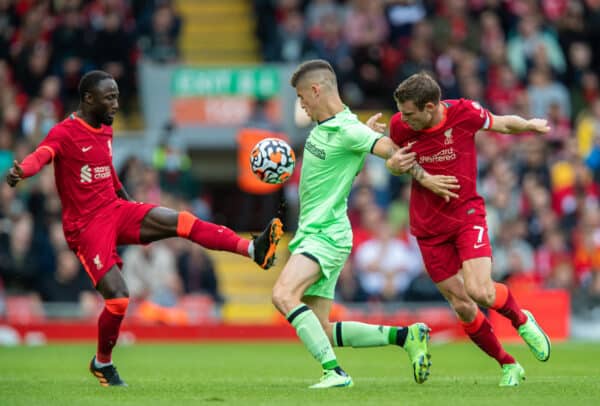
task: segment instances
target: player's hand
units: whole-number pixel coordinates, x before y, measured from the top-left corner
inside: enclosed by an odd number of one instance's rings
[[[382,113],[378,112],[380,113],[377,113],[372,116],[367,120],[366,125],[374,131],[378,132],[379,133],[384,133],[387,125],[385,123],[381,123],[376,120],[378,120],[382,117]]]
[[[545,134],[549,132],[550,131],[550,127],[546,119],[533,118],[533,119],[528,120],[528,124],[529,130],[539,134]]]
[[[24,176],[23,170],[22,169],[19,163],[15,160],[13,163],[13,167],[10,168],[8,173],[6,176],[6,180],[8,184],[12,187],[16,186],[18,182],[22,180]]]
[[[400,175],[406,173],[413,167],[416,162],[416,153],[410,151],[414,142],[412,142],[406,146],[398,149],[393,156],[389,158],[386,162],[386,166],[391,173],[396,175]]]
[[[457,198],[459,197],[457,193],[455,193],[460,187],[457,178],[453,176],[441,175],[434,175],[426,174],[422,180],[420,181],[421,185],[428,189],[437,195],[441,197],[447,202],[449,202],[451,198]]]

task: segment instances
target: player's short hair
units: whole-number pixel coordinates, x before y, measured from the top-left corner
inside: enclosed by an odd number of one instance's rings
[[[407,101],[412,101],[419,110],[423,110],[423,109],[427,103],[439,104],[441,97],[441,90],[437,82],[428,74],[423,72],[412,75],[402,82],[399,85],[394,92],[394,98],[397,103],[403,103]]]
[[[98,70],[94,70],[85,74],[81,79],[78,86],[78,89],[80,100],[83,101],[85,94],[92,91],[102,80],[109,79],[113,79],[112,75],[104,71]]]
[[[337,87],[337,79],[333,68],[330,63],[325,60],[319,59],[315,59],[304,62],[297,67],[290,80],[291,86],[295,88],[300,80],[309,73],[314,71],[323,70],[329,71],[331,75],[327,75],[331,78],[332,83],[331,84],[335,87]]]

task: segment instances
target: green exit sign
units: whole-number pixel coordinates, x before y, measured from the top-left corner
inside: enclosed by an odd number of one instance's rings
[[[264,98],[271,98],[280,91],[280,79],[277,69],[264,67],[257,68],[233,68],[221,69],[179,68],[173,74],[171,82],[171,92],[176,97],[210,96],[227,95],[243,95]]]

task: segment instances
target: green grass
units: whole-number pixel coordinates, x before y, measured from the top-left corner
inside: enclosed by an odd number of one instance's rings
[[[406,355],[398,348],[336,349],[342,366],[354,377],[355,388],[318,391],[306,388],[320,377],[320,368],[299,343],[228,344],[200,343],[196,344],[150,344],[118,347],[113,355],[121,375],[129,384],[130,388],[102,388],[86,369],[94,350],[93,344],[72,344],[29,347],[0,348],[0,405],[172,405],[312,405],[506,405],[578,405],[600,405],[600,345],[579,343],[555,345],[550,362],[538,363],[524,346],[509,346],[508,350],[518,358],[527,371],[527,380],[520,388],[499,388],[500,368],[470,343],[436,345],[432,347],[433,361],[432,376],[426,384],[418,385],[413,382]]]

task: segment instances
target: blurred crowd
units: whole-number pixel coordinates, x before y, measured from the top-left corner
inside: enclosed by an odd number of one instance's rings
[[[599,209],[600,153],[600,53],[592,51],[600,38],[600,0],[311,0],[254,0],[263,55],[266,61],[295,63],[316,57],[328,60],[336,71],[343,100],[353,109],[396,111],[391,94],[399,82],[416,72],[428,71],[440,82],[444,99],[467,98],[478,101],[494,113],[546,118],[552,127],[551,133],[543,138],[482,133],[476,138],[479,149],[479,191],[487,201],[489,231],[494,251],[494,278],[537,287],[564,288],[576,293],[575,297],[587,306],[600,303],[600,213]],[[358,179],[349,204],[355,236],[354,251],[340,282],[340,296],[348,300],[432,299],[437,296],[435,290],[423,275],[423,269],[414,239],[407,235],[407,216],[408,180],[389,177],[377,159],[368,161],[366,170]]]
[[[423,69],[433,74],[442,86],[444,98],[470,97],[496,113],[548,118],[553,129],[545,138],[481,133],[476,137],[479,151],[479,189],[487,203],[489,232],[494,252],[494,279],[532,288],[562,288],[572,291],[576,310],[600,305],[600,93],[599,88],[600,54],[592,49],[600,37],[600,0],[311,0],[253,0],[264,61],[294,63],[317,56],[331,62],[338,74],[343,100],[354,109],[395,111],[391,94],[401,80]],[[77,106],[76,83],[83,72],[94,67],[109,70],[119,81],[125,107],[135,93],[135,61],[142,55],[164,63],[178,60],[176,42],[182,24],[169,1],[79,0],[48,1],[24,0],[0,0],[0,172],[4,173],[14,159],[21,160],[62,115]],[[355,247],[338,284],[338,298],[348,301],[442,300],[424,271],[417,245],[408,232],[409,178],[389,177],[381,161],[373,157],[358,177],[348,205],[355,238]],[[79,300],[84,309],[92,291],[84,272],[66,247],[60,224],[60,208],[49,167],[36,178],[14,190],[3,182],[0,188],[0,292],[35,292],[42,300]],[[168,307],[186,292],[207,293],[217,304],[223,301],[210,257],[186,241],[171,240],[144,247],[132,247],[122,252],[132,297]],[[150,164],[131,158],[120,171],[121,180],[135,199],[194,212],[203,219],[218,219],[218,207],[181,190],[196,190],[189,180],[190,158],[166,143],[158,148]],[[298,178],[285,184],[289,231],[294,231]]]
[[[179,56],[177,41],[181,27],[181,18],[176,15],[171,0],[0,0],[0,113],[0,172],[4,173],[14,158],[20,159],[47,134],[50,128],[78,106],[78,83],[84,73],[93,69],[102,69],[110,73],[119,82],[121,110],[128,115],[136,102],[136,64],[141,56],[159,62],[176,62]]]

